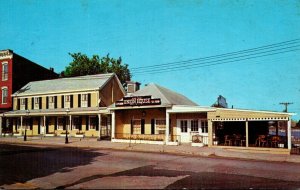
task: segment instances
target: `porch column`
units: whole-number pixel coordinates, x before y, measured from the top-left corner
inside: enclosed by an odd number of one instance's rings
[[[250,146],[249,145],[249,132],[248,128],[249,130],[248,125],[248,121],[247,119],[245,123],[246,131],[246,147]]]
[[[21,116],[21,122],[20,120],[21,130],[23,130],[23,116]]]
[[[99,129],[98,134],[98,139],[100,142],[101,138],[101,114],[98,114],[98,131]]]
[[[114,139],[115,137],[115,111],[112,111],[111,114],[111,120],[112,118],[111,125],[111,139]]]
[[[287,122],[287,137],[288,145],[288,149],[291,150],[291,118],[289,118]]]
[[[69,130],[72,130],[72,115],[69,115]]]
[[[0,137],[2,137],[2,115],[0,118]]]
[[[165,139],[165,140],[166,145],[169,141],[169,132],[170,126],[169,126],[170,124],[169,119],[170,121],[170,115],[166,110],[166,124]]]
[[[213,144],[213,124],[211,120],[208,120],[208,147],[211,147]]]
[[[44,128],[43,133],[45,136],[46,132],[46,116],[44,114],[43,121],[43,130]]]

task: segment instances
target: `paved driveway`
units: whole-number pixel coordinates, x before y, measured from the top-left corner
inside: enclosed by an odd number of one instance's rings
[[[215,157],[198,157],[171,155],[165,154],[132,152],[108,150],[65,147],[28,146],[6,145],[0,143],[0,186],[3,188],[75,188],[102,188],[109,189],[114,188],[123,189],[134,188],[139,189],[144,188],[156,189],[168,188],[172,189],[177,188],[279,188],[285,189],[288,188],[300,188],[300,164],[292,163],[269,162],[219,158]]]

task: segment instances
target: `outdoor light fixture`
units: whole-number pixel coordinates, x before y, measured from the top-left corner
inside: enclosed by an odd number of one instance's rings
[[[146,111],[143,111],[142,113],[142,117],[145,117],[146,115]]]
[[[26,113],[26,118],[27,122],[25,128],[24,141],[27,141],[27,127],[29,115],[30,112],[27,108]]]
[[[65,144],[68,144],[68,126],[66,126],[66,133],[65,140]],[[67,107],[66,114],[68,118],[68,115],[70,111],[69,107],[68,109]],[[70,126],[70,123],[69,124]]]

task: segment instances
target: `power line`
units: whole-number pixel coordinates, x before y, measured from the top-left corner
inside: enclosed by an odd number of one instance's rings
[[[261,52],[254,53],[240,56],[231,57],[223,59],[219,59],[211,61],[206,62],[202,62],[198,63],[199,62],[188,64],[186,64],[178,66],[172,67],[171,69],[175,68],[186,67],[187,67],[195,65],[200,65],[216,62],[228,60],[233,59],[244,57],[252,56],[253,55],[262,54],[270,52],[272,52],[280,50],[288,49],[293,48],[300,47],[300,43],[299,45],[287,47],[278,49],[272,50]],[[166,67],[168,68],[160,68],[152,69],[149,71],[159,71],[168,69],[171,67]],[[140,73],[147,72],[147,70],[143,70],[134,72],[135,73]]]
[[[149,68],[166,66],[170,65],[172,66],[177,65],[182,63],[186,63],[203,60],[212,59],[220,57],[225,57],[238,54],[244,54],[250,52],[258,51],[266,49],[269,49],[277,47],[289,45],[293,44],[298,43],[300,39],[295,39],[293,40],[286,41],[284,42],[276,43],[258,47],[256,48],[252,48],[244,50],[237,51],[229,53],[222,54],[211,56],[200,58],[191,59],[183,61],[169,62],[170,63],[159,64],[147,66],[143,66],[139,67],[131,68],[132,71],[137,70],[139,70]]]
[[[215,65],[219,65],[229,63],[241,61],[252,59],[269,56],[273,55],[286,53],[290,52],[299,51],[300,49],[298,48],[299,49],[294,49],[283,51],[272,53],[270,53],[258,56],[254,56],[243,58],[226,61],[224,63],[224,60],[217,60],[203,63],[199,64],[201,63],[191,65],[187,65],[179,66],[171,68],[153,69],[155,70],[147,71],[133,72],[134,75],[147,74],[154,74],[159,73],[170,72],[174,71],[191,69],[195,68],[206,67]],[[231,59],[233,59],[232,57]],[[221,61],[223,62],[220,62]]]

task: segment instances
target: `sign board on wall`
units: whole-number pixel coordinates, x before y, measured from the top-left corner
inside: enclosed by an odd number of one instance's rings
[[[151,96],[137,96],[133,97],[124,97],[123,100],[121,100],[116,102],[116,107],[134,106],[145,106],[156,105],[160,105],[161,103],[161,99],[157,98],[156,99],[152,99]]]

